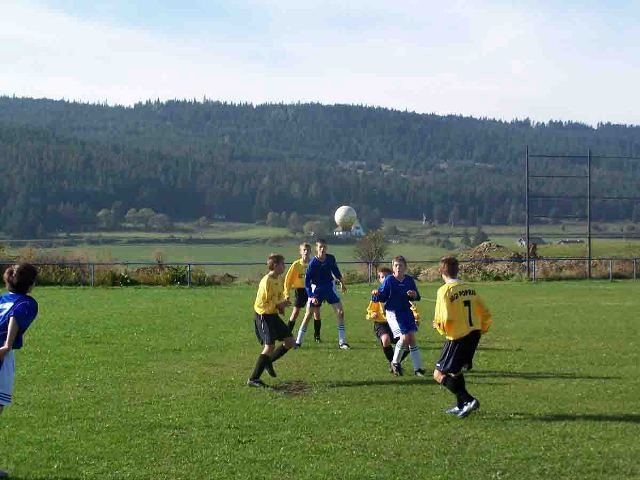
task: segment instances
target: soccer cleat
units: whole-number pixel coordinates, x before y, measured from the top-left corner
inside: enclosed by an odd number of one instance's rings
[[[403,374],[403,370],[402,366],[398,363],[391,363],[391,365],[392,373],[396,376],[402,376]]]
[[[7,472],[0,470],[0,479],[10,478],[9,477],[9,476]]]
[[[270,361],[265,365],[265,369],[270,376],[275,378],[276,377],[277,377],[276,371],[274,370],[273,363],[274,362]]]
[[[445,413],[457,416],[462,410],[463,409],[457,406],[455,406],[451,408],[445,410]]]
[[[322,343],[320,336],[314,336],[314,341],[317,343]]]
[[[247,386],[252,387],[263,388],[267,386],[262,380],[258,378],[259,379],[248,379],[247,382]]]
[[[343,350],[347,350],[351,349],[350,345],[348,343],[344,342],[339,344],[339,349]]]
[[[294,348],[295,350],[299,349],[302,345],[301,344],[296,342],[294,346]]]
[[[414,371],[414,375],[420,377],[425,377],[426,375],[426,370],[421,368]]]
[[[479,409],[480,405],[479,401],[476,399],[474,399],[469,402],[465,403],[465,404],[459,413],[457,414],[458,418],[464,418],[468,416],[474,411],[478,409]]]
[[[391,374],[395,373],[393,371],[392,362],[389,362],[389,373],[393,373]]]

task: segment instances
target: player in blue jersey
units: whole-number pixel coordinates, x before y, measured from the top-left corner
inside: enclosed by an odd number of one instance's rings
[[[32,264],[22,263],[7,268],[3,277],[8,292],[0,296],[0,414],[4,407],[11,404],[12,400],[14,373],[14,351],[23,348],[23,336],[38,313],[38,303],[28,294],[36,280],[37,270]],[[0,479],[8,476],[6,472],[0,471]]]
[[[309,299],[309,304],[314,312],[315,317],[319,319],[319,310],[324,300],[333,307],[336,314],[339,340],[339,348],[344,350],[351,349],[346,340],[344,321],[344,308],[335,289],[335,281],[340,283],[342,292],[346,293],[346,286],[334,256],[327,253],[327,242],[320,238],[316,243],[316,255],[311,260],[308,265],[305,277],[305,286]],[[306,330],[306,323],[300,325],[295,345],[298,347],[302,344]],[[317,342],[319,339],[319,332],[317,332]]]
[[[401,337],[396,345],[391,365],[393,373],[401,376],[403,372],[400,363],[403,353],[408,346],[414,369],[414,374],[418,376],[425,376],[425,371],[422,367],[421,355],[415,339],[415,334],[418,329],[412,309],[411,301],[417,301],[421,298],[413,278],[405,273],[407,268],[406,260],[402,255],[393,258],[393,275],[387,275],[379,289],[372,291],[372,302],[385,302],[385,315],[394,337]]]

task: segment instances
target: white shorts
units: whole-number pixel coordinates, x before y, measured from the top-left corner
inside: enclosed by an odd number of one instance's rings
[[[10,350],[4,357],[0,371],[0,405],[5,406],[12,404],[12,397],[14,378],[15,366],[14,351]]]
[[[400,327],[396,318],[396,315],[394,311],[385,311],[385,316],[394,338],[397,338],[401,336],[401,332]]]

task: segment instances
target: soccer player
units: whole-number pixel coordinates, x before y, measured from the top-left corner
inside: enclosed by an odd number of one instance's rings
[[[10,405],[12,400],[15,366],[14,350],[20,350],[23,345],[23,335],[37,316],[38,310],[38,305],[35,299],[28,295],[37,277],[37,270],[32,264],[22,263],[7,268],[3,277],[8,292],[0,296],[0,346],[0,386],[0,414],[4,407]],[[7,478],[9,474],[0,470],[0,478]]]
[[[294,340],[289,329],[279,315],[284,313],[285,307],[291,303],[284,299],[282,277],[284,270],[284,256],[277,254],[272,254],[268,257],[267,264],[269,271],[260,281],[254,305],[255,315],[255,329],[256,335],[261,344],[263,349],[256,362],[255,367],[246,384],[252,387],[262,387],[266,386],[260,378],[265,368],[271,377],[276,377],[276,373],[273,367],[273,363],[288,352],[294,345]],[[276,350],[275,341],[284,341]]]
[[[420,295],[414,280],[411,276],[406,274],[407,265],[406,260],[402,255],[393,258],[393,275],[386,276],[380,288],[372,291],[372,302],[385,302],[384,308],[388,324],[394,336],[401,337],[396,344],[391,365],[393,374],[400,376],[404,373],[400,363],[403,353],[408,346],[416,376],[425,376],[425,371],[422,367],[422,361],[420,351],[415,339],[415,334],[418,329],[412,309],[411,300],[420,301]]]
[[[392,346],[393,334],[384,314],[384,305],[379,302],[370,301],[367,310],[367,314],[366,318],[373,321],[374,332],[379,341],[389,365],[390,370],[391,372],[391,366],[394,350]],[[392,270],[387,267],[382,267],[378,269],[378,281],[382,284],[387,276],[392,275]]]
[[[305,278],[305,286],[309,300],[311,309],[319,314],[320,307],[325,300],[333,307],[336,314],[340,349],[347,350],[351,348],[347,342],[344,324],[344,308],[336,291],[334,281],[340,282],[342,292],[346,293],[347,289],[334,256],[327,253],[327,244],[325,240],[319,239],[316,243],[316,254],[309,263]],[[306,325],[303,321],[298,332],[296,343],[299,347],[302,344],[306,330]]]
[[[290,291],[294,288],[295,296],[295,300],[291,315],[288,324],[290,331],[293,331],[296,320],[302,308],[306,307],[303,323],[306,327],[310,316],[314,313],[308,304],[308,295],[307,295],[304,282],[306,271],[310,257],[311,247],[309,243],[301,243],[299,249],[301,258],[295,261],[289,268],[285,276],[284,283],[284,294],[285,300],[290,300]],[[320,330],[321,322],[318,315],[314,319],[314,337],[317,342],[320,342]],[[319,315],[316,309],[315,313]]]
[[[462,369],[472,370],[473,357],[482,334],[487,332],[492,322],[490,313],[477,293],[476,288],[465,284],[458,279],[459,265],[458,260],[452,256],[445,256],[440,260],[439,271],[445,284],[438,289],[433,326],[441,334],[447,337],[442,349],[440,358],[437,362],[433,373],[435,381],[450,390],[456,397],[457,403],[455,407],[449,408],[445,412],[464,418],[480,407],[479,401],[467,392]]]

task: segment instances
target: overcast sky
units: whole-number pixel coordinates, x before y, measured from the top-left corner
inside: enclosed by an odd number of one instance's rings
[[[506,2],[473,1],[383,0],[115,0],[108,2],[61,0],[0,1],[0,94],[130,105],[146,99],[206,98],[242,102],[307,102],[363,104],[427,113],[456,114],[504,119],[573,120],[593,124],[604,122],[640,124],[640,103],[636,92],[640,85],[640,3],[632,1],[536,1]]]

